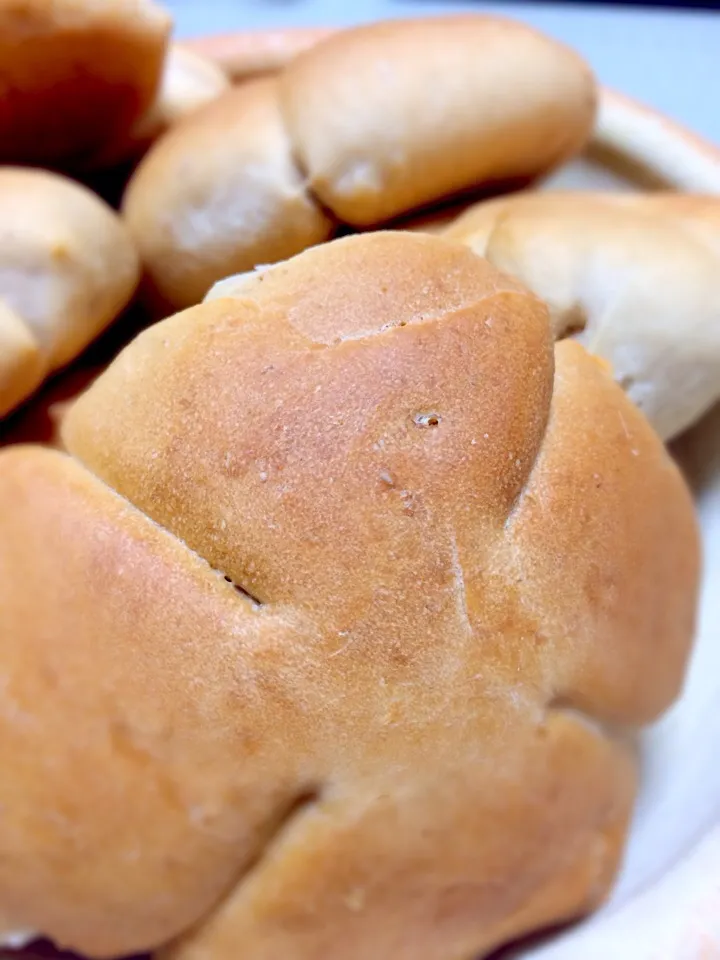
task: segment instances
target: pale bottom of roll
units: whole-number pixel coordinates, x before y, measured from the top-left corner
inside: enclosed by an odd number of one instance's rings
[[[0,417],[4,416],[34,391],[40,383],[45,371],[45,364],[37,342],[29,329],[15,313],[4,302],[0,300]]]

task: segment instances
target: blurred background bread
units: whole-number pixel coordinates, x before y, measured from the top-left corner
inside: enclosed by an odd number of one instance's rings
[[[123,219],[135,242],[153,288],[170,309],[198,304],[215,280],[265,262],[274,262],[330,237],[335,225],[307,190],[303,174],[297,166],[279,108],[276,78],[259,79],[231,90],[191,116],[160,139],[141,164],[131,180],[123,201]]]
[[[140,263],[133,244],[119,217],[90,190],[62,176],[41,170],[0,166],[0,297],[3,307],[0,317],[0,336],[5,347],[0,367],[0,414],[5,414],[34,391],[46,375],[66,365],[118,316],[133,296],[140,276]]]
[[[359,228],[382,223],[453,194],[514,178],[538,176],[581,150],[591,133],[595,111],[595,83],[583,60],[560,44],[520,24],[490,17],[470,16],[389,22],[334,33],[295,58],[275,78],[242,85],[194,114],[157,142],[132,177],[124,203],[124,214],[152,284],[167,301],[166,311],[196,304],[221,277],[286,257],[330,236],[334,219]]]
[[[145,130],[152,130],[155,135],[173,125],[189,113],[218,97],[230,87],[230,80],[226,73],[211,60],[179,44],[171,44],[165,62],[161,86],[155,103],[148,116],[144,118]]]
[[[595,115],[595,85],[590,71],[578,55],[553,40],[515,21],[474,15],[378,23],[335,34],[292,61],[280,77],[281,105],[291,138],[314,193],[342,220],[355,226],[374,226],[448,195],[488,182],[539,174],[580,151],[590,135]]]
[[[172,43],[168,46],[163,66],[161,81],[154,100],[147,110],[140,116],[129,130],[124,130],[120,136],[107,144],[96,160],[95,167],[107,168],[129,160],[138,160],[159,136],[186,116],[217,97],[230,88],[231,83],[227,74],[212,60],[180,44]]]
[[[171,20],[163,8],[149,0],[0,0],[0,83],[4,92],[0,100],[0,162],[40,164],[66,168],[91,167],[106,145],[123,136],[152,104],[159,86]]]

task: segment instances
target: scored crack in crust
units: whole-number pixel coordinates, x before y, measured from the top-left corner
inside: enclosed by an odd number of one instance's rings
[[[522,193],[477,204],[458,217],[441,235],[462,242],[505,272],[517,277],[549,305],[556,337],[575,336],[587,349],[610,362],[614,375],[664,439],[669,440],[696,422],[720,396],[720,201],[715,197],[688,196],[661,192],[649,194],[614,194],[562,192],[542,194]]]
[[[635,762],[625,733],[661,714],[679,691],[693,630],[698,584],[698,538],[689,491],[655,433],[601,366],[573,341],[553,345],[546,309],[539,300],[461,245],[417,234],[379,233],[336,240],[241,282],[237,293],[196,307],[142,333],[68,412],[62,429],[69,455],[39,448],[8,447],[0,455],[0,495],[16,506],[0,515],[0,615],[7,646],[0,728],[4,769],[0,785],[0,913],[17,928],[35,929],[90,956],[106,957],[162,947],[171,960],[230,960],[241,949],[252,960],[391,957],[436,960],[477,956],[527,931],[583,913],[601,902],[617,870],[635,792]]]

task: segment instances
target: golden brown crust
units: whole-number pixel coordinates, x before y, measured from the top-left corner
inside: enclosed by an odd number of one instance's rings
[[[283,706],[283,683],[261,694],[264,671],[290,669],[297,659],[288,646],[302,634],[302,622],[281,613],[257,612],[217,573],[70,459],[54,451],[16,446],[0,452],[0,498],[14,508],[0,512],[2,636],[15,640],[2,654],[6,689],[1,720],[3,753],[0,901],[15,927],[49,931],[59,943],[79,947],[91,955],[112,956],[163,941],[204,914],[255,852],[265,831],[286,803],[286,782],[296,762],[282,745],[273,746],[272,726],[284,716],[298,725],[290,706]],[[14,591],[21,578],[42,588],[41,604],[35,590]],[[64,564],[59,561],[70,541],[73,545]],[[239,695],[245,703],[237,713],[233,705]],[[305,668],[296,663],[297,681]]]
[[[2,0],[0,7],[0,78],[3,90],[0,106],[0,161],[89,166],[108,143],[117,141],[150,106],[159,82],[171,18],[152,0]]]
[[[282,109],[294,147],[314,192],[341,220],[356,226],[371,226],[474,185],[543,172],[580,150],[592,131],[595,107],[595,87],[590,71],[574,52],[518,22],[471,14],[463,16],[382,22],[337,33],[294,60],[280,77]]]
[[[198,303],[216,280],[262,263],[280,260],[329,237],[334,225],[308,193],[297,166],[278,111],[275,80],[259,80],[231,90],[166,133],[144,159],[128,186],[123,205],[124,219],[133,236],[150,277],[161,298],[180,308]]]
[[[575,344],[554,345],[542,302],[460,245],[416,233],[356,236],[317,247],[274,269],[238,280],[234,295],[207,303],[146,330],[70,409],[62,432],[73,459],[27,447],[0,452],[0,497],[18,505],[0,518],[0,626],[7,642],[8,692],[0,718],[4,768],[0,788],[0,911],[15,927],[36,928],[84,952],[104,957],[164,945],[173,960],[231,960],[241,948],[256,960],[386,957],[438,960],[480,954],[525,931],[584,912],[601,901],[617,869],[636,785],[631,751],[612,725],[644,723],[667,706],[681,680],[692,631],[698,579],[698,542],[689,492],[658,438],[597,362]],[[48,795],[61,817],[46,818]],[[28,584],[42,583],[43,604]]]
[[[462,365],[467,376],[483,377],[464,368],[471,362],[456,353],[474,335],[476,353],[489,335],[484,379],[503,384],[507,406],[516,416],[508,419],[491,396],[483,396],[484,410],[475,414],[492,434],[490,451],[514,449],[521,464],[497,473],[491,455],[482,461],[489,473],[468,479],[467,497],[475,487],[499,513],[514,500],[544,426],[542,415],[551,387],[551,361],[544,311],[529,312],[521,335],[513,327],[528,298],[519,286],[495,273],[466,250],[420,237],[387,233],[353,238],[318,247],[249,281],[253,285],[241,301],[221,300],[179,315],[143,333],[77,404],[66,422],[65,443],[111,485],[162,523],[174,523],[173,532],[260,599],[300,602],[297,582],[287,583],[287,570],[308,567],[303,596],[324,606],[343,601],[348,585],[321,579],[336,574],[336,566],[354,576],[355,537],[348,528],[345,563],[300,562],[314,548],[305,541],[305,528],[342,542],[349,491],[316,481],[317,465],[324,463],[329,481],[351,454],[355,436],[378,430],[391,413],[377,405],[394,383],[408,416],[430,414],[436,405],[452,407],[459,432],[441,459],[451,473],[436,478],[437,489],[425,497],[440,497],[445,483],[459,484],[454,463],[473,437],[466,435],[466,392],[428,372]],[[288,515],[295,498],[277,499],[274,459],[273,444],[282,444],[285,432],[298,433],[310,407],[314,423],[322,409],[342,411],[343,443],[330,437],[333,424],[303,439],[303,460],[294,465],[297,485],[320,484],[313,516]],[[356,472],[356,483],[370,491],[369,513],[388,497],[398,513],[393,520],[403,528],[414,507],[403,503],[403,485],[383,488],[384,455],[379,450],[366,470]],[[407,469],[422,470],[423,444],[445,435],[418,427],[407,436],[401,419],[397,442],[409,444]],[[153,390],[127,390],[127,375],[153,380]],[[464,332],[463,322],[476,302],[482,303],[481,318]],[[257,388],[250,389],[260,351],[267,371]],[[255,510],[268,517],[268,530],[253,530]],[[221,348],[228,377],[219,382],[216,353]],[[383,540],[377,546],[378,577],[385,569]],[[212,433],[205,424],[206,403],[215,411]],[[517,354],[508,373],[503,342]],[[257,450],[257,465],[234,450]],[[341,358],[347,374],[338,379],[333,371]],[[142,433],[128,430],[130,421],[145,424]],[[457,317],[437,330],[434,319]],[[224,517],[214,516],[215,503],[224,503]],[[485,315],[498,317],[493,328],[484,326]],[[237,538],[246,543],[247,560],[238,549]],[[409,251],[407,262],[399,263],[399,251]],[[356,516],[350,526],[365,528]]]
[[[557,337],[573,333],[593,352],[609,360],[615,374],[664,439],[671,439],[700,418],[720,396],[720,200],[712,197],[690,197],[660,192],[634,195],[560,192],[519,194],[473,206],[444,231],[446,237],[464,242],[499,268],[517,277],[550,305]]]
[[[653,721],[679,693],[686,653],[676,638],[692,635],[694,614],[686,589],[698,575],[698,532],[675,541],[664,541],[666,529],[684,529],[690,507],[688,493],[679,486],[677,471],[642,414],[631,404],[622,403],[610,376],[577,344],[568,340],[556,345],[556,368],[552,412],[542,448],[530,479],[506,529],[522,583],[526,609],[540,612],[539,632],[555,641],[545,655],[558,667],[556,703],[576,708],[612,725],[635,726]],[[550,544],[553,557],[572,556],[572,572],[547,555]],[[661,609],[654,598],[661,584],[666,592]],[[643,509],[637,509],[645,495],[652,501]],[[603,642],[587,643],[592,635],[604,638]],[[652,487],[645,485],[651,472]]]
[[[485,730],[467,728],[466,738],[481,737],[486,749],[464,753],[467,766],[461,773],[452,759],[435,756],[432,746],[408,760],[424,769],[408,792],[392,777],[373,790],[336,793],[287,833],[262,870],[255,872],[198,931],[159,955],[166,960],[203,960],[235,957],[238,943],[247,944],[259,960],[288,954],[306,960],[342,955],[350,960],[389,956],[403,960],[483,957],[505,941],[559,920],[572,919],[599,905],[618,863],[635,785],[633,764],[624,751],[570,715],[552,712],[541,722],[508,735],[501,751],[487,743]]]
[[[14,346],[6,354],[0,374],[0,391],[4,391],[5,402],[0,405],[2,415],[27,397],[49,373],[67,364],[113,320],[129,302],[139,281],[140,261],[126,229],[116,214],[88,189],[64,177],[41,170],[5,167],[0,169],[0,296],[13,315],[1,320],[4,337],[12,337]],[[24,325],[25,333],[18,331],[18,324]]]

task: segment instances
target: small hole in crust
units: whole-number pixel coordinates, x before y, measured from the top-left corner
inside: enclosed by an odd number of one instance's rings
[[[436,413],[419,413],[414,416],[414,421],[417,426],[424,427],[429,427],[433,428],[440,425],[442,417]]]

